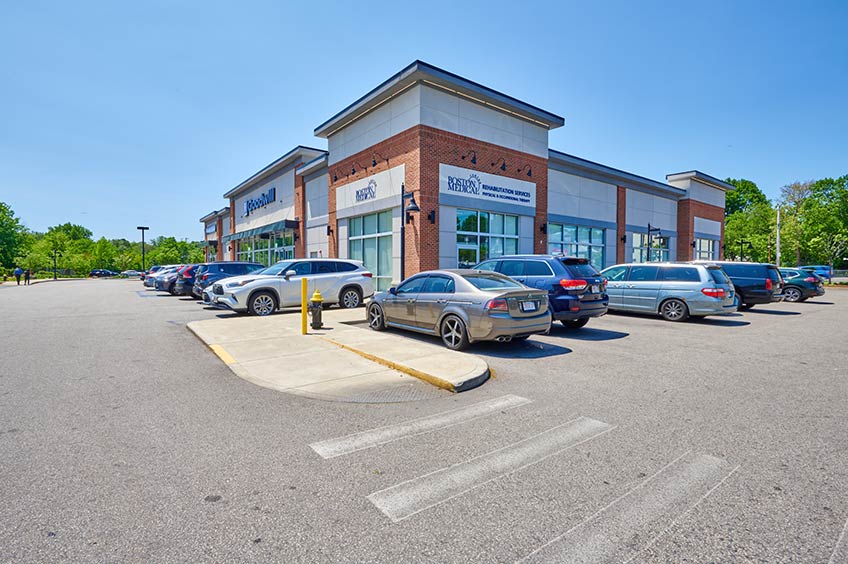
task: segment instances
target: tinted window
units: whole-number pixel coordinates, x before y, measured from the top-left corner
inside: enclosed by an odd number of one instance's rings
[[[524,275],[524,261],[516,260],[503,260],[500,267],[499,272],[507,276],[520,276]]]
[[[598,272],[588,261],[582,260],[566,259],[562,261],[566,269],[573,278],[578,278],[595,277],[600,276]]]
[[[501,289],[506,290],[518,289],[523,288],[523,286],[505,277],[484,274],[480,274],[473,274],[465,275],[462,277],[479,289],[484,290],[497,290]]]
[[[453,293],[455,289],[454,279],[444,276],[429,276],[421,291],[423,293]]]
[[[789,278],[798,276],[801,274],[797,271],[789,270],[781,270],[781,274],[785,277]]]
[[[627,270],[627,266],[616,266],[610,268],[606,270],[601,274],[610,281],[622,281],[624,278]]]
[[[209,267],[208,265],[199,265],[197,271],[197,275],[202,275],[206,273],[208,271]]]
[[[755,265],[731,264],[725,264],[727,265],[722,265],[725,272],[732,277],[747,277],[751,278],[758,277],[759,268]]]
[[[335,263],[330,261],[317,261],[312,264],[312,273],[317,274],[322,274],[331,273],[335,272]]]
[[[730,284],[729,280],[723,271],[719,268],[707,268],[708,272],[713,280],[716,284]]]
[[[306,261],[301,262],[297,262],[290,265],[286,270],[291,270],[295,271],[296,275],[307,275],[311,273],[312,269],[312,263]]]
[[[246,266],[245,264],[246,273],[253,273],[264,269],[265,267],[263,265],[259,264],[247,264]]]
[[[535,260],[525,261],[524,268],[524,274],[528,276],[553,276],[553,273],[549,265],[543,261]]]
[[[335,265],[336,272],[351,272],[357,270],[358,266],[352,263],[342,262],[336,262]]]
[[[659,270],[657,266],[641,265],[635,265],[631,267],[628,277],[628,281],[652,281],[656,280],[658,271]]]
[[[700,276],[697,268],[691,267],[665,267],[660,270],[662,274],[661,279],[666,281],[700,282]]]
[[[496,271],[497,267],[498,261],[487,261],[482,263],[475,267],[476,270],[489,271]]]
[[[781,282],[781,276],[777,268],[773,267],[767,267],[767,276],[774,282]]]
[[[400,295],[420,292],[423,285],[426,280],[427,276],[409,279],[397,288],[396,294]]]

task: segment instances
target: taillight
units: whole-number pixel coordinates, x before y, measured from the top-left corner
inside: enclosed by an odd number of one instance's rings
[[[561,287],[567,290],[584,290],[588,285],[585,280],[573,280],[561,279],[559,283],[560,283]]]
[[[773,288],[773,284],[771,279],[769,278],[768,277],[765,281],[765,289],[771,291]]]
[[[808,283],[816,282],[817,280],[817,278],[811,276],[804,279],[804,282],[810,282]]]
[[[367,271],[362,273],[362,276],[369,278],[372,278],[373,276],[374,275],[370,272]]]
[[[201,281],[204,281],[208,279],[208,274],[203,274],[201,277]]]
[[[725,290],[721,288],[703,288],[701,291],[703,294],[709,297],[720,298],[724,297],[726,294]]]
[[[490,300],[486,303],[485,308],[488,311],[505,312],[509,311],[507,300],[500,298]]]

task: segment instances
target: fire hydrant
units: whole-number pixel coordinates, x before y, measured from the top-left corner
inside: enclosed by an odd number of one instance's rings
[[[312,316],[311,327],[314,329],[321,329],[323,326],[322,320],[323,298],[319,290],[316,289],[310,300],[309,309]]]

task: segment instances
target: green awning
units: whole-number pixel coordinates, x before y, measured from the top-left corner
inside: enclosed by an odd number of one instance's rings
[[[282,231],[289,229],[296,229],[300,223],[296,220],[284,220],[260,227],[231,234],[223,237],[223,242],[226,243],[236,240],[243,239],[267,233]]]
[[[201,242],[201,248],[210,247],[217,247],[218,242],[216,241],[218,240],[206,240]]]

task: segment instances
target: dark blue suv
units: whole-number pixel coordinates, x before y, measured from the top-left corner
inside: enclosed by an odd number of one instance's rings
[[[567,328],[579,328],[584,326],[590,318],[606,315],[608,307],[609,299],[606,293],[606,281],[590,263],[584,258],[549,255],[516,255],[503,256],[483,261],[474,268],[478,270],[494,271],[506,275],[519,282],[533,288],[546,289],[549,294],[550,307],[554,320],[558,320]]]

